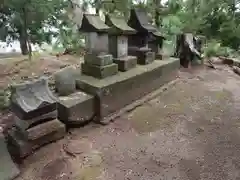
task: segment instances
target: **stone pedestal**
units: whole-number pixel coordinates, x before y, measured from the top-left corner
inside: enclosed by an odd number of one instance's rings
[[[87,94],[83,92],[77,92],[68,96],[60,97],[59,96],[59,101],[57,106],[58,114],[58,119],[67,125],[80,125],[88,122],[93,119],[94,113],[94,97],[91,95]]]
[[[82,73],[86,75],[95,77],[96,78],[101,79],[114,75],[118,73],[118,65],[114,63],[113,64],[113,59],[112,55],[101,55],[97,56],[93,54],[87,54],[85,57],[84,62],[81,66],[82,70]]]
[[[22,131],[20,128],[16,127],[13,128],[8,131],[8,138],[7,136],[9,146],[10,148],[11,154],[18,158],[23,158],[29,155],[44,145],[45,145],[58,140],[64,137],[66,131],[65,129],[65,125],[62,123],[57,119],[50,121],[38,125],[28,129],[26,131]]]
[[[46,78],[41,79],[27,83],[17,85],[12,88],[11,101],[12,109],[15,116],[15,127],[8,131],[8,141],[12,154],[19,158],[23,158],[29,155],[37,149],[44,145],[62,138],[65,134],[65,125],[56,119],[57,115],[57,98],[53,95],[48,86],[48,83]]]
[[[133,47],[129,47],[129,54],[130,54],[137,57],[137,63],[141,65],[144,65],[152,63],[155,59],[155,53],[151,51],[151,49],[145,47],[143,48]]]
[[[118,70],[124,72],[129,70],[135,67],[136,67],[137,63],[137,57],[133,56],[127,56],[125,57],[114,59],[114,63],[118,64]]]

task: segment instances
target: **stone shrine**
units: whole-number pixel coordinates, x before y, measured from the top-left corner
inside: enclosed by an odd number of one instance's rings
[[[30,82],[14,85],[13,85],[11,89],[11,108],[15,118],[15,125],[12,129],[8,131],[8,142],[10,146],[10,152],[17,157],[25,157],[31,154],[35,150],[39,148],[44,145],[57,140],[63,138],[65,134],[65,125],[57,119],[57,100],[50,90],[48,86],[48,82],[47,78],[41,78]]]
[[[155,58],[158,60],[162,60],[163,59],[162,54],[162,50],[163,42],[165,39],[161,34],[160,32],[156,31],[157,32],[150,33],[150,35],[148,43],[148,47],[152,49],[152,50],[155,54]]]
[[[119,17],[112,17],[108,15],[105,18],[105,23],[110,27],[111,27],[109,31],[109,52],[113,55],[114,59],[114,62],[119,65],[118,66],[119,71],[126,71],[132,68],[136,67],[137,61],[137,57],[135,56],[128,56],[128,35],[133,34],[137,33],[136,32],[135,30],[128,26],[124,19]]]
[[[137,31],[137,33],[130,36],[129,37],[129,54],[132,55],[136,55],[138,58],[138,64],[147,64],[153,62],[155,58],[155,52],[156,52],[159,53],[159,50],[157,46],[158,45],[157,41],[162,38],[162,37],[155,27],[148,21],[147,14],[145,10],[143,9],[131,9],[130,17],[128,21],[128,25]],[[150,46],[155,48],[152,50],[150,48]],[[155,51],[154,53],[153,50]]]
[[[113,64],[113,59],[112,55],[108,54],[108,36],[107,31],[108,33],[109,28],[100,18],[99,16],[95,15],[88,14],[84,14],[83,17],[81,26],[79,29],[79,31],[85,32],[86,42],[86,47],[87,53],[84,58],[84,63],[82,63],[82,73],[91,76],[101,79],[118,73],[118,65],[114,63]]]
[[[95,114],[94,121],[101,124],[107,124],[111,119],[112,115],[116,115],[116,113],[140,98],[157,89],[166,83],[176,78],[176,76],[179,66],[179,60],[175,58],[168,58],[161,61],[154,61],[155,55],[148,46],[149,36],[152,32],[157,33],[156,29],[151,25],[141,25],[135,10],[132,10],[129,22],[126,24],[123,19],[115,18],[107,15],[106,20],[107,26],[100,20],[98,16],[90,15],[91,16],[85,15],[82,21],[82,27],[79,29],[87,33],[88,38],[92,33],[92,40],[86,40],[88,51],[84,64],[90,64],[92,73],[86,73],[86,69],[83,65],[82,74],[76,79],[77,88],[86,93],[93,95],[95,100],[94,105],[94,110]],[[116,62],[120,65],[120,72],[116,73],[115,71],[107,71],[102,74],[99,73],[99,69],[108,68],[113,65],[112,55],[105,55],[108,53],[113,54],[114,60]],[[144,65],[145,66],[134,65],[134,63],[130,65],[121,65],[120,59],[128,56],[136,56],[138,64]],[[107,37],[101,37],[107,35],[107,31],[109,35],[109,41],[106,42]],[[126,35],[128,38],[128,53],[126,50],[127,46],[126,39]],[[109,58],[101,58],[101,52],[106,52],[102,55]],[[102,46],[100,51],[98,48],[99,44]],[[123,42],[117,43],[118,40]],[[132,32],[134,28],[135,33]],[[98,74],[92,75],[97,72]],[[135,62],[132,59],[131,62]],[[100,43],[96,42],[101,41]]]

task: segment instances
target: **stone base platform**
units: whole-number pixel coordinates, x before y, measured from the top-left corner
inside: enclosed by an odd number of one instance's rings
[[[143,66],[138,65],[134,68],[126,72],[120,72],[116,75],[100,80],[93,77],[82,75],[77,81],[77,87],[83,91],[91,94],[95,95],[96,100],[95,111],[98,120],[103,120],[109,116],[115,113],[119,110],[146,95],[157,89],[161,86],[170,81],[176,78],[177,72],[180,66],[180,59],[170,58],[165,60],[159,61],[154,61],[153,63]]]
[[[50,121],[33,127],[29,129],[24,132],[20,131],[19,128],[14,127],[8,131],[7,137],[9,149],[12,155],[18,159],[18,158],[22,158],[26,157],[32,153],[36,150],[45,145],[58,140],[64,137],[66,131],[65,127],[66,126],[57,119]]]
[[[103,66],[89,65],[91,64],[82,63],[81,66],[82,70],[82,74],[89,75],[87,76],[92,76],[96,78],[101,79],[114,75],[118,73],[118,65],[114,63],[113,63],[109,65]]]
[[[91,95],[87,94],[83,92],[77,92],[67,96],[65,96],[59,97],[59,101],[57,105],[58,115],[58,119],[62,122],[67,125],[80,125],[92,120],[92,119],[94,115],[94,97]]]
[[[129,70],[135,67],[136,67],[137,63],[137,57],[133,56],[126,56],[126,57],[115,59],[114,58],[114,63],[118,64],[118,70],[124,72]]]

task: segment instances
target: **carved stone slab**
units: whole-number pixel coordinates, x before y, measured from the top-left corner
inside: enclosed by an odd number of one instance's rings
[[[40,78],[40,79],[30,82],[14,85],[12,86],[11,95],[11,108],[14,113],[21,119],[27,120],[53,111],[56,110],[56,97],[54,97],[48,86],[48,82],[47,78]]]

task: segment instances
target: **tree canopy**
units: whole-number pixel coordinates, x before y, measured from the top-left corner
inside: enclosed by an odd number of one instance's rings
[[[0,5],[0,40],[6,41],[10,42],[14,40],[19,40],[21,45],[22,53],[27,54],[30,49],[30,44],[35,43],[40,44],[44,42],[50,42],[52,36],[58,36],[63,41],[57,41],[67,45],[76,43],[76,32],[72,31],[73,27],[72,18],[69,18],[69,12],[73,11],[74,8],[78,7],[83,12],[88,12],[89,8],[94,9],[96,14],[102,13],[104,14],[108,13],[115,14],[125,17],[127,19],[129,15],[129,11],[131,7],[142,7],[146,8],[154,24],[164,33],[168,36],[172,36],[181,32],[191,32],[195,34],[203,35],[208,39],[214,39],[218,41],[223,45],[238,50],[240,41],[240,15],[239,8],[240,0],[168,0],[164,1],[158,0],[83,0],[79,1],[75,0],[4,0]]]

